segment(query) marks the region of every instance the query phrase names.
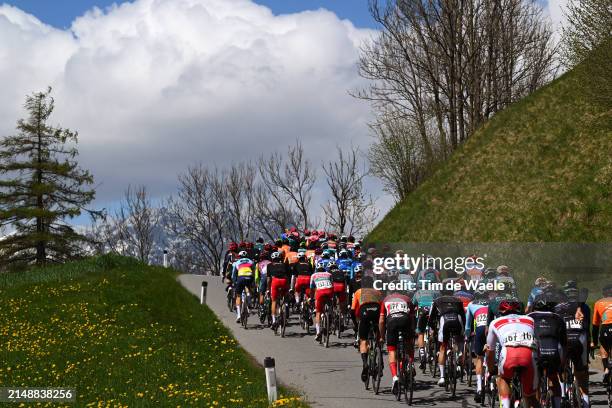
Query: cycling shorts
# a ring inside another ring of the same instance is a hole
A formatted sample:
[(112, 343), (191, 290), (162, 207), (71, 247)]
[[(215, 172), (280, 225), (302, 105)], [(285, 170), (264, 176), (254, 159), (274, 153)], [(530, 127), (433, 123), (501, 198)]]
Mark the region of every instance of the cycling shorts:
[(587, 332), (574, 332), (568, 331), (567, 336), (567, 358), (573, 362), (576, 371), (584, 371), (588, 369), (588, 355)]
[(267, 288), (267, 277), (264, 275), (262, 275), (260, 279), (259, 290), (260, 294), (264, 294), (266, 292)]
[(536, 368), (536, 364), (537, 352), (529, 347), (503, 347), (501, 351), (499, 363), (499, 375), (508, 382), (512, 381), (515, 370), (521, 369), (521, 383), (524, 396), (530, 396), (535, 394), (538, 384), (538, 378)]
[(486, 339), (486, 326), (481, 326), (475, 328), (474, 335), (472, 345), (472, 353), (477, 356), (481, 357), (485, 355), (484, 346), (487, 344)]
[(305, 289), (306, 296), (310, 296), (310, 283), (311, 277), (307, 275), (298, 275), (296, 280), (295, 287), (295, 292), (298, 293), (302, 293)]
[(419, 334), (425, 333), (427, 327), (427, 323), (429, 314), (429, 308), (427, 307), (419, 307), (418, 313), (418, 317), (416, 327), (416, 333)]
[(330, 302), (332, 297), (334, 293), (332, 288), (326, 288), (324, 289), (320, 289), (316, 290), (315, 295), (315, 309), (317, 313), (322, 313), (324, 308), (325, 303)]
[(372, 327), (376, 328), (378, 324), (380, 312), (380, 303), (367, 303), (360, 306), (359, 313), (360, 316), (358, 332), (360, 340), (366, 340), (370, 329)]
[(386, 339), (388, 351), (394, 351), (397, 346), (399, 334), (400, 331), (402, 331), (405, 339), (409, 340), (414, 337), (415, 327), (414, 317), (407, 314), (398, 314), (388, 317), (386, 321)]
[(537, 361), (538, 367), (542, 369), (546, 367), (548, 374), (560, 372), (561, 364), (563, 359), (561, 346), (559, 342), (556, 338), (540, 338), (538, 342), (539, 345)]
[(273, 277), (271, 281), (271, 288), (270, 288), (272, 300), (278, 300), (279, 296), (287, 292), (289, 288), (289, 282), (287, 278), (281, 278)]
[(333, 282), (333, 289), (334, 295), (338, 296), (338, 300), (341, 304), (342, 303), (346, 302), (347, 297), (346, 288), (346, 284), (344, 283), (337, 282)]
[(252, 288), (253, 286), (254, 281), (253, 277), (238, 277), (235, 284), (235, 292), (237, 296), (240, 296), (245, 288), (245, 287)]
[(603, 348), (608, 351), (612, 350), (612, 324), (605, 324), (600, 327), (600, 330), (599, 341)]
[(454, 313), (448, 313), (441, 316), (440, 319), (440, 324), (438, 332), (438, 343), (447, 342), (452, 334), (458, 337), (463, 337), (463, 325), (462, 320), (458, 314)]

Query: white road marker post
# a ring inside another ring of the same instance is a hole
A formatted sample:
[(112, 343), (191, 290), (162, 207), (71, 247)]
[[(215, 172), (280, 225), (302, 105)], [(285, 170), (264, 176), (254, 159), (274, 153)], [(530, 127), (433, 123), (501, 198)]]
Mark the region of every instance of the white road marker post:
[(200, 302), (201, 304), (205, 304), (206, 302), (207, 290), (208, 282), (206, 281), (202, 281), (201, 291), (200, 298)]
[(275, 362), (274, 358), (270, 357), (266, 357), (264, 360), (264, 365), (266, 377), (268, 398), (270, 403), (276, 402), (277, 398), (277, 389), (275, 369)]
[(164, 268), (168, 268), (168, 251), (169, 250), (165, 249), (163, 251), (163, 266)]

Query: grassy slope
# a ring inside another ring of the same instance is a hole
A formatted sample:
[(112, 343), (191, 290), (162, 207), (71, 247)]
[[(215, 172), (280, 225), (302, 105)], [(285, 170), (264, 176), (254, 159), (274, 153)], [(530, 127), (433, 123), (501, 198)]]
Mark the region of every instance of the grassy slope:
[(612, 117), (610, 109), (588, 103), (582, 94), (579, 73), (574, 71), (567, 74), (530, 96), (499, 113), (465, 143), (434, 175), (388, 213), (367, 238), (373, 242), (498, 242), (502, 241), (547, 242), (612, 242)]
[[(2, 360), (0, 367), (0, 385), (5, 386), (60, 386), (77, 388), (78, 406), (185, 406), (266, 407), (267, 402), (263, 369), (255, 365), (208, 308), (200, 306), (196, 299), (178, 284), (172, 271), (146, 266), (126, 258), (104, 256), (53, 268), (0, 275), (0, 353)], [(290, 399), (286, 405), (303, 405)]]

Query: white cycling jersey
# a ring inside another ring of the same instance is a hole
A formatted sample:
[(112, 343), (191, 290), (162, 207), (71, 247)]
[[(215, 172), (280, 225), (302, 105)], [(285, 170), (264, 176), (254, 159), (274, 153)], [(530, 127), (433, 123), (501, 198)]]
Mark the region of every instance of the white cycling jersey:
[(490, 325), (487, 340), (487, 344), (491, 350), (495, 350), (498, 342), (502, 348), (507, 346), (512, 347), (528, 347), (534, 349), (538, 346), (536, 346), (534, 331), (534, 321), (531, 317), (512, 314), (506, 316), (502, 316), (492, 321)]

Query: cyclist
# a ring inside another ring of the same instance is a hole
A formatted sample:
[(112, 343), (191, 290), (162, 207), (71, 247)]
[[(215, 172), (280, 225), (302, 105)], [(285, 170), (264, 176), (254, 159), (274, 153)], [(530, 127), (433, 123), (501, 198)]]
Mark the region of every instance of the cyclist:
[(353, 272), (354, 262), (351, 258), (348, 250), (343, 249), (338, 252), (338, 258), (336, 262), (340, 270), (344, 272), (347, 277), (347, 281), (352, 276)]
[[(357, 290), (353, 299), (351, 310), (358, 323), (359, 349), (363, 364), (361, 376), (361, 380), (366, 382), (368, 374), (367, 360), (368, 352), (368, 346), (367, 339), (370, 328), (378, 328), (379, 317), (380, 313), (380, 305), (383, 298), (382, 292), (373, 288), (373, 277), (367, 276), (362, 279), (362, 287)], [(380, 336), (377, 331), (377, 342)]]
[[(351, 305), (353, 304), (354, 300), (355, 293), (362, 287), (362, 274), (363, 268), (361, 264), (360, 264), (355, 267), (354, 274), (349, 283), (349, 296)], [(353, 321), (353, 328), (357, 337), (358, 331), (358, 326), (357, 317), (354, 312), (353, 307), (350, 312), (352, 323)], [(358, 340), (356, 339), (355, 347), (359, 346), (358, 345)]]
[(471, 353), (475, 360), (476, 388), (475, 402), (482, 403), (482, 397), (481, 393), (482, 389), (483, 369), (483, 365), (485, 352), (488, 309), (488, 295), (486, 291), (477, 289), (474, 294), (474, 300), (470, 302), (467, 308), (467, 313), (465, 329), (465, 335), (466, 339), (473, 337)]
[[(445, 286), (441, 292), (441, 296), (435, 299), (433, 302), (428, 321), (429, 327), (439, 327), (438, 334), (438, 341), (440, 345), (438, 359), (438, 363), (440, 371), (440, 378), (438, 382), (439, 387), (445, 386), (444, 369), (446, 361), (446, 354), (447, 344), (450, 339), (451, 335), (455, 335), (459, 350), (463, 350), (463, 329), (465, 325), (465, 314), (462, 300), (452, 295), (452, 291)], [(460, 369), (461, 361), (459, 361), (458, 369)]]
[(413, 361), (414, 355), (414, 351), (413, 346), (414, 342), (415, 316), (415, 306), (412, 299), (402, 292), (397, 291), (393, 291), (382, 300), (380, 309), (379, 326), (379, 332), (381, 336), (386, 332), (386, 337), (389, 365), (392, 377), (392, 390), (393, 394), (397, 394), (398, 390), (398, 381), (396, 359), (396, 350), (399, 332), (403, 332), (406, 340), (407, 350), (410, 360)]
[(315, 272), (311, 275), (310, 286), (311, 290), (314, 290), (315, 306), (315, 326), (316, 332), (315, 341), (319, 342), (321, 339), (320, 320), (321, 314), (324, 310), (325, 304), (329, 302), (334, 293), (331, 273), (327, 272), (325, 265), (320, 262), (317, 264)]
[(602, 292), (603, 298), (599, 299), (595, 304), (592, 321), (592, 347), (595, 348), (599, 342), (601, 344), (600, 353), (604, 370), (604, 385), (610, 380), (610, 370), (611, 366), (608, 351), (612, 349), (612, 284), (605, 286)]
[(418, 317), (416, 329), (417, 336), (417, 344), (419, 349), (420, 369), (424, 369), (426, 365), (424, 336), (427, 329), (427, 323), (432, 304), (435, 299), (440, 296), (440, 292), (434, 289), (431, 285), (435, 283), (440, 283), (440, 275), (433, 267), (429, 267), (418, 273), (417, 288), (414, 300), (418, 306)]
[(504, 265), (501, 265), (496, 268), (497, 276), (496, 280), (499, 282), (510, 286), (514, 295), (517, 296), (517, 289), (516, 284), (514, 278), (510, 274), (510, 270), (508, 266)]
[(300, 301), (300, 295), (303, 293), (308, 300), (310, 296), (310, 279), (313, 272), (313, 268), (311, 263), (307, 260), (305, 252), (299, 252), (298, 257), (298, 262), (292, 265), (293, 271), (293, 275), (296, 276), (296, 281), (294, 286), (295, 300), (298, 305)]
[(343, 331), (342, 322), (344, 321), (343, 317), (347, 310), (347, 292), (346, 287), (347, 281), (347, 277), (343, 271), (339, 269), (338, 265), (332, 260), (327, 266), (328, 270), (332, 277), (334, 295), (337, 298), (341, 317), (339, 320), (341, 325), (340, 331)]
[[(488, 329), (487, 342), (487, 364), (489, 368), (499, 367), (499, 375), (497, 379), (497, 383), (500, 401), (500, 408), (510, 408), (510, 383), (517, 368), (521, 370), (521, 380), (523, 395), (531, 408), (536, 406), (535, 394), (538, 382), (535, 360), (536, 360), (534, 322), (532, 318), (527, 316), (520, 316), (521, 310), (521, 303), (511, 299), (504, 299), (499, 304), (499, 317), (492, 321)], [(498, 366), (494, 361), (494, 353), (499, 343), (501, 349)]]
[(564, 288), (564, 297), (555, 308), (555, 312), (561, 316), (565, 322), (567, 335), (567, 359), (571, 360), (574, 366), (574, 374), (578, 384), (583, 402), (583, 406), (589, 407), (589, 389), (588, 356), (590, 341), (589, 336), (590, 310), (580, 297), (575, 281), (568, 281)]
[(277, 324), (276, 319), (277, 315), (276, 305), (281, 295), (285, 295), (289, 288), (290, 278), (290, 271), (287, 266), (282, 260), (281, 252), (277, 251), (271, 254), (271, 263), (267, 265), (268, 285), (270, 289), (271, 301), (272, 324), (271, 326), (272, 330), (276, 330)]
[(259, 287), (259, 302), (262, 306), (264, 302), (264, 295), (267, 289), (267, 267), (270, 262), (270, 253), (264, 249), (260, 254), (259, 258), (259, 262), (257, 264), (258, 275), (259, 283), (258, 281)]
[(245, 288), (252, 288), (254, 281), (258, 278), (256, 275), (257, 269), (255, 263), (249, 258), (246, 250), (238, 252), (239, 259), (233, 263), (232, 272), (232, 281), (235, 282), (235, 292), (236, 296), (235, 300), (236, 306), (236, 322), (240, 322), (241, 312), (241, 295)]
[(552, 401), (553, 408), (560, 408), (561, 402), (561, 387), (559, 382), (561, 371), (561, 366), (564, 359), (567, 342), (566, 326), (563, 318), (554, 312), (558, 297), (552, 292), (545, 291), (534, 300), (533, 307), (534, 311), (528, 314), (534, 321), (534, 330), (538, 352), (537, 364), (541, 374), (545, 368), (549, 385), (552, 385), (553, 400)]
[(525, 311), (527, 313), (531, 312), (533, 303), (536, 297), (542, 293), (544, 289), (549, 285), (549, 281), (544, 277), (541, 276), (536, 279), (534, 283), (534, 286), (531, 291), (528, 297), (527, 305)]
[(233, 264), (238, 257), (238, 244), (233, 241), (229, 243), (228, 248), (224, 256), (222, 271), (222, 276), (226, 279), (230, 279), (232, 271)]

